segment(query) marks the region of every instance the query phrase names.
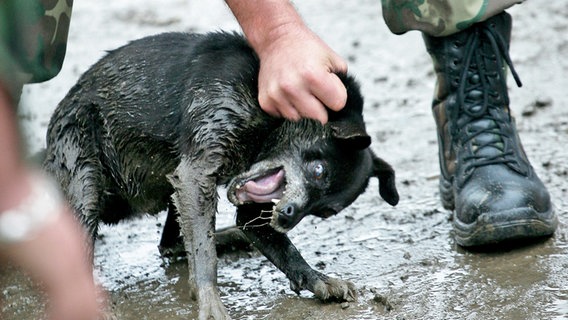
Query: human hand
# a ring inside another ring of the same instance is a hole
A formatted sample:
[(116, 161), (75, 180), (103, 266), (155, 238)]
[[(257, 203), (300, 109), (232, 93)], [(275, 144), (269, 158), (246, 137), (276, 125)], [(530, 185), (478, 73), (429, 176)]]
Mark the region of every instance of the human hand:
[(347, 97), (346, 89), (336, 73), (345, 73), (347, 69), (347, 63), (321, 40), (317, 35), (307, 28), (291, 24), (278, 27), (279, 36), (272, 35), (273, 41), (268, 45), (262, 48), (256, 48), (260, 59), (259, 84), (259, 102), (262, 109), (269, 114), (293, 120), (298, 120), (302, 117), (315, 119), (325, 124), (328, 119), (326, 107), (335, 111), (342, 109), (346, 103)]
[[(51, 263), (54, 267), (50, 275), (46, 273), (44, 282), (48, 300), (47, 316), (49, 320), (94, 320), (103, 318), (103, 311), (106, 311), (106, 297), (103, 289), (97, 286), (93, 278), (92, 262), (87, 249), (90, 245), (90, 241), (72, 216), (71, 212), (65, 212), (53, 226), (47, 227), (41, 236), (48, 242), (50, 238), (59, 243), (54, 244), (60, 248), (53, 250), (52, 259), (57, 255), (61, 255), (59, 262)], [(59, 254), (54, 252), (59, 250)], [(47, 271), (47, 266), (43, 266)], [(42, 271), (37, 273), (41, 275)]]
[[(48, 319), (68, 320), (88, 320), (99, 319), (102, 315), (101, 310), (105, 308), (102, 290), (97, 289), (93, 277), (92, 260), (89, 254), (90, 241), (86, 233), (62, 200), (58, 197), (53, 185), (38, 176), (34, 175), (27, 179), (23, 173), (14, 185), (16, 189), (30, 189), (20, 202), (11, 213), (2, 213), (4, 226), (19, 223), (21, 229), (24, 222), (29, 230), (22, 234), (21, 239), (7, 237), (0, 244), (0, 254), (25, 270), (39, 284), (41, 289), (45, 291), (48, 304)], [(4, 232), (4, 236), (12, 234)], [(38, 215), (40, 211), (46, 213)]]

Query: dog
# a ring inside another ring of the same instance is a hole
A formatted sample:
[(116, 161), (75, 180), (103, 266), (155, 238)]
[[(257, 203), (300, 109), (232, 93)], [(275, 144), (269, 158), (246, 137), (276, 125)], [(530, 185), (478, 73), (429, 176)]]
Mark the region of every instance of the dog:
[(215, 218), (219, 186), (226, 186), (228, 199), (236, 206), (237, 226), (257, 249), (287, 276), (295, 293), (306, 288), (322, 300), (352, 301), (357, 296), (353, 283), (329, 277), (311, 268), (285, 234), (308, 214), (326, 218), (336, 214), (354, 201), (367, 187), (371, 177), (378, 177), (380, 195), (393, 206), (399, 200), (393, 168), (369, 149), (371, 139), (366, 132), (362, 114), (363, 102), (359, 86), (351, 75), (338, 74), (348, 90), (347, 105), (339, 112), (330, 111), (327, 125), (307, 118), (296, 122), (270, 116), (261, 110), (257, 100), (259, 59), (241, 34), (226, 32), (214, 32), (206, 34), (165, 33), (136, 40), (109, 52), (85, 72), (58, 105), (49, 123), (44, 168), (56, 178), (77, 215), (94, 238), (100, 223), (112, 224), (141, 213), (155, 213), (169, 209), (161, 244), (168, 247), (180, 232), (188, 259), (190, 291), (199, 304), (199, 319), (228, 319), (229, 315), (222, 303), (216, 287), (217, 261), (215, 242)]

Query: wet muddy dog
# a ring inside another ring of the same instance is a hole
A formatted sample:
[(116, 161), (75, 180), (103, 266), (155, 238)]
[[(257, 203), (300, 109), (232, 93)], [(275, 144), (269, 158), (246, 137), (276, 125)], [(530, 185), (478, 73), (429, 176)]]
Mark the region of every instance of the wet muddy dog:
[(180, 232), (188, 259), (191, 292), (198, 302), (200, 319), (229, 319), (216, 288), (217, 264), (215, 241), (215, 218), (219, 186), (226, 186), (229, 200), (237, 207), (237, 224), (248, 240), (288, 277), (295, 292), (306, 289), (322, 300), (353, 300), (356, 294), (352, 283), (329, 277), (311, 268), (285, 234), (307, 214), (325, 218), (334, 215), (353, 202), (366, 188), (371, 177), (378, 177), (380, 194), (388, 203), (395, 205), (398, 201), (394, 172), (390, 165), (376, 156), (369, 147), (371, 140), (366, 132), (362, 115), (363, 101), (357, 82), (348, 75), (339, 75), (349, 92), (346, 107), (339, 112), (330, 112), (327, 125), (306, 119), (296, 122), (270, 117), (261, 110), (256, 99), (259, 59), (241, 35), (220, 32), (207, 34), (166, 33), (137, 40), (110, 52), (87, 71), (59, 104), (49, 124), (45, 167), (60, 183), (70, 203), (93, 237), (97, 235), (98, 223), (114, 223), (137, 214), (155, 213), (169, 209), (161, 245), (170, 243), (167, 239)]

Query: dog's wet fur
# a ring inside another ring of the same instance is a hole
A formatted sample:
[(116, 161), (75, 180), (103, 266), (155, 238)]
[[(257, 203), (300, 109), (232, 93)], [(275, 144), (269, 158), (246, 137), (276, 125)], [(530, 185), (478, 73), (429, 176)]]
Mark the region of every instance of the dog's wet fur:
[(339, 112), (329, 112), (329, 122), (325, 125), (309, 118), (294, 122), (268, 116), (262, 111), (257, 100), (258, 58), (242, 36), (234, 33), (217, 32), (205, 34), (168, 33), (142, 38), (110, 52), (87, 71), (59, 104), (49, 124), (44, 166), (58, 180), (74, 210), (95, 238), (100, 222), (112, 224), (137, 214), (154, 213), (169, 209), (161, 244), (163, 250), (174, 245), (180, 231), (188, 258), (191, 292), (198, 301), (200, 319), (225, 319), (229, 316), (220, 299), (216, 286), (217, 259), (214, 233), (218, 186), (226, 185), (229, 199), (237, 208), (237, 225), (249, 241), (289, 278), (293, 291), (307, 289), (323, 300), (351, 301), (356, 297), (355, 287), (349, 282), (329, 277), (311, 268), (290, 241), (285, 232), (293, 227), (306, 215), (311, 214), (325, 218), (334, 215), (354, 201), (366, 188), (371, 177), (378, 177), (380, 194), (388, 203), (395, 205), (398, 201), (394, 172), (390, 165), (376, 156), (369, 147), (371, 140), (366, 132), (362, 115), (363, 101), (358, 85), (352, 76), (339, 74), (348, 91), (347, 105)]

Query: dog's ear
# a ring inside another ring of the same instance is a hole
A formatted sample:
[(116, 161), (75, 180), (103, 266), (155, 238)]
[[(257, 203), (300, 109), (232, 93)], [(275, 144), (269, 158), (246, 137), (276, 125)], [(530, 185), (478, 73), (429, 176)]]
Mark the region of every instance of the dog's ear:
[(329, 123), (332, 130), (333, 137), (339, 141), (341, 145), (351, 149), (360, 150), (366, 149), (371, 143), (371, 137), (367, 134), (365, 130), (364, 124), (361, 120), (361, 123), (357, 123), (350, 121), (334, 121)]
[(358, 150), (362, 150), (368, 147), (371, 143), (371, 139), (366, 130), (362, 114), (363, 106), (363, 98), (360, 92), (360, 87), (353, 77), (343, 74), (337, 74), (345, 86), (347, 91), (347, 101), (344, 108), (337, 112), (328, 109), (328, 123), (332, 131), (333, 137), (340, 140), (346, 146)]
[(399, 201), (399, 195), (396, 187), (395, 180), (395, 174), (394, 170), (391, 165), (371, 152), (373, 160), (373, 176), (377, 177), (379, 181), (379, 192), (382, 198), (388, 203), (393, 206), (397, 205)]

